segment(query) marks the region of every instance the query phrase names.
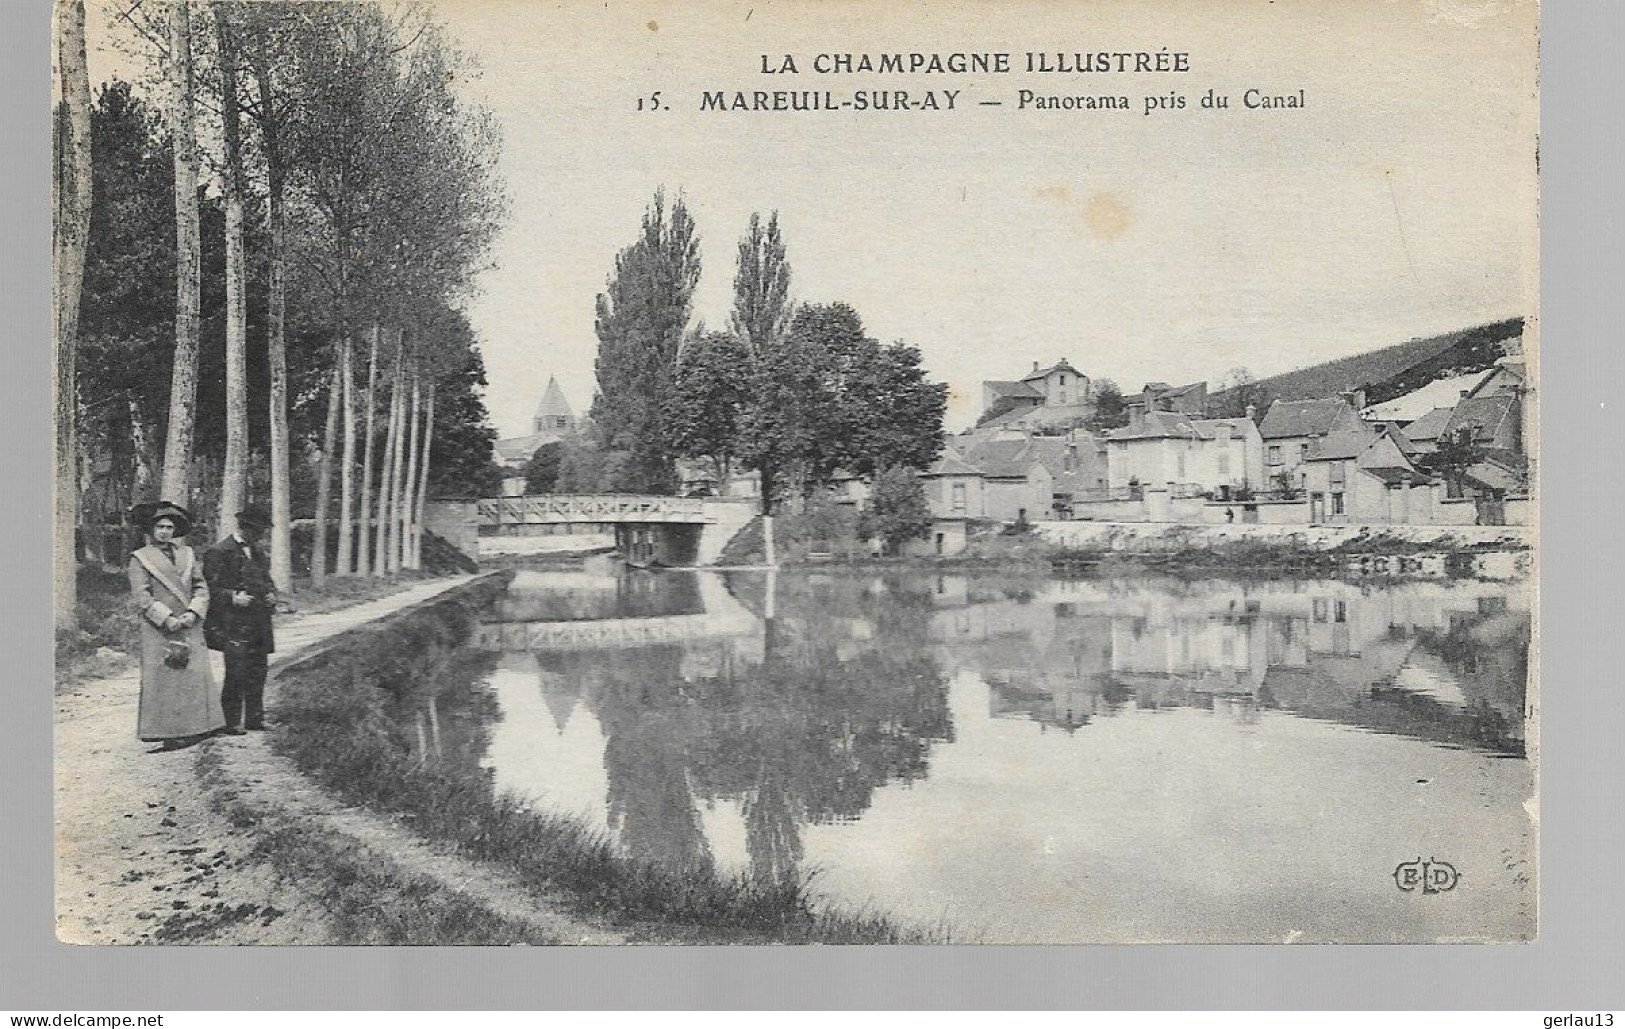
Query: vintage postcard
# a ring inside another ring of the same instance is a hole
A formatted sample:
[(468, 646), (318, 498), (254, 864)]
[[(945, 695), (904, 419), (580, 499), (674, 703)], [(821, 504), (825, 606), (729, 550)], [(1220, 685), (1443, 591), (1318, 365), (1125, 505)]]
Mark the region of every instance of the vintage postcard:
[(953, 3), (57, 0), (55, 45), (57, 935), (71, 944), (999, 944), (1524, 942), (1537, 927), (1538, 11), (1533, 0), (1080, 0)]

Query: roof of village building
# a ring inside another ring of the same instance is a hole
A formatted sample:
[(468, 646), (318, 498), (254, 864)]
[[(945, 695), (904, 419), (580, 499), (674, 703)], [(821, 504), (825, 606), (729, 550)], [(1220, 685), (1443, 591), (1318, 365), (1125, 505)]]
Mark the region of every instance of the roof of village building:
[(1177, 397), (1195, 391), (1206, 388), (1208, 382), (1204, 380), (1175, 387), (1165, 382), (1145, 383), (1141, 393), (1142, 397), (1149, 393), (1160, 399)]
[(493, 445), (500, 462), (509, 464), (529, 462), (536, 450), (546, 444), (559, 441), (561, 437), (557, 432), (545, 432), (498, 440)]
[(1313, 441), (1304, 460), (1343, 460), (1355, 458), (1369, 448), (1376, 438), (1371, 432), (1344, 430), (1330, 433)]
[(1470, 466), (1465, 472), (1465, 477), (1477, 485), (1495, 490), (1512, 491), (1521, 487), (1523, 483), (1518, 473), (1495, 461), (1483, 461)]
[(1192, 438), (1209, 440), (1218, 438), (1220, 427), (1227, 426), (1233, 431), (1249, 421), (1245, 418), (1221, 418), (1215, 419), (1193, 418), (1188, 414), (1173, 412), (1147, 411), (1137, 425), (1133, 424), (1111, 431), (1106, 438), (1112, 441), (1125, 441), (1139, 439), (1178, 438)]
[(980, 470), (984, 476), (994, 478), (1018, 478), (1025, 477), (1030, 462), (1024, 458), (1032, 440), (1025, 439), (984, 442), (973, 446), (963, 455), (966, 461)]
[(976, 427), (982, 429), (1021, 425), (1029, 425), (1035, 427), (1066, 427), (1071, 423), (1080, 422), (1094, 414), (1095, 408), (1089, 404), (1066, 404), (1064, 405), (1030, 406), (1018, 407), (983, 421)]
[(1418, 442), (1430, 442), (1438, 439), (1445, 431), (1454, 413), (1454, 409), (1447, 407), (1434, 409), (1407, 424), (1404, 429), (1404, 433), (1410, 440)]
[(549, 381), (533, 417), (544, 417), (561, 416), (574, 417), (574, 413), (554, 377), (550, 377)]
[(932, 466), (921, 474), (927, 477), (956, 476), (979, 476), (984, 474), (982, 470), (970, 464), (962, 458), (952, 449), (945, 449), (942, 454)]
[(1463, 398), (1457, 403), (1445, 428), (1444, 433), (1452, 433), (1471, 427), (1476, 438), (1483, 439), (1493, 438), (1507, 419), (1511, 417), (1516, 397), (1510, 394), (1493, 394), (1484, 396)]
[(1062, 370), (1070, 371), (1076, 374), (1080, 374), (1065, 358), (1046, 368), (1040, 368), (1038, 363), (1034, 362), (1033, 371), (1021, 381), (1025, 382), (1044, 378), (1054, 372)]
[(1320, 435), (1330, 432), (1345, 414), (1352, 411), (1347, 402), (1340, 398), (1319, 399), (1296, 401), (1276, 400), (1270, 407), (1259, 427), (1262, 437), (1266, 439)]
[(1037, 388), (1024, 381), (985, 380), (983, 384), (985, 388), (999, 398), (1042, 398), (1045, 394)]

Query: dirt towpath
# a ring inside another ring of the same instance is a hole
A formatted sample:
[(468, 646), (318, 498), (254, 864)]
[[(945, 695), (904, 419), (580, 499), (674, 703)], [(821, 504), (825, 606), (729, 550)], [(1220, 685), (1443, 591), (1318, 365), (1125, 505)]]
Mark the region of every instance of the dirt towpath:
[[(235, 827), (212, 809), (196, 773), (197, 760), (209, 748), (264, 747), (261, 734), (211, 739), (188, 749), (163, 752), (135, 737), (139, 674), (131, 671), (78, 684), (55, 699), (55, 805), (57, 934), (64, 942), (80, 944), (183, 943), (320, 944), (334, 942), (326, 914), (310, 896), (277, 875), (270, 864), (255, 854), (252, 830)], [(340, 610), (277, 620), (279, 655), (282, 661), (345, 630), (435, 596), (472, 578), (461, 576), (423, 582), (391, 595)], [(211, 655), (219, 682), (219, 655)]]

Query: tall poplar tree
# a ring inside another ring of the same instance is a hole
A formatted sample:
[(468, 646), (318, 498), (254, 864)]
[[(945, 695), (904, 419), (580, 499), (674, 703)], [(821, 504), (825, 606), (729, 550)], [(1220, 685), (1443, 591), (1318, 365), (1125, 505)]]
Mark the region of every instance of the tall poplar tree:
[(164, 499), (183, 504), (190, 501), (191, 469), (194, 442), (200, 341), (199, 328), (201, 237), (198, 198), (199, 159), (195, 123), (195, 75), (192, 52), (192, 30), (190, 4), (182, 0), (168, 10), (169, 48), (167, 71), (170, 92), (169, 123), (175, 173), (176, 277), (175, 344), (161, 490)]
[(599, 344), (596, 366), (599, 391), (591, 412), (606, 449), (627, 452), (625, 480), (611, 488), (658, 493), (669, 492), (676, 486), (674, 457), (666, 415), (681, 342), (686, 330), (701, 269), (699, 243), (693, 220), (680, 197), (667, 211), (664, 193), (658, 191), (644, 214), (639, 239), (619, 253), (605, 291), (597, 297), (595, 326)]
[(77, 393), (76, 354), (79, 343), (79, 311), (84, 277), (91, 211), (90, 93), (86, 57), (84, 0), (68, 0), (57, 5), (56, 43), (53, 201), (55, 367), (54, 425), (55, 433), (54, 560), (55, 579), (54, 616), (56, 629), (71, 629), (76, 623), (77, 526), (79, 501), (76, 461), (78, 450), (76, 433)]

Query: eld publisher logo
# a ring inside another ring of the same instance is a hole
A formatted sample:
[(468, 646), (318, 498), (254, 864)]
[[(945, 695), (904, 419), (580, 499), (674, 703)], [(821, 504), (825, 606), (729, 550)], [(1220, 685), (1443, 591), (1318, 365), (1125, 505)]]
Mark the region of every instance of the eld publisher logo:
[(1455, 888), (1459, 879), (1459, 873), (1448, 863), (1431, 859), (1425, 862), (1418, 857), (1415, 861), (1403, 862), (1395, 868), (1393, 875), (1396, 885), (1401, 891), (1428, 894), (1447, 892)]

